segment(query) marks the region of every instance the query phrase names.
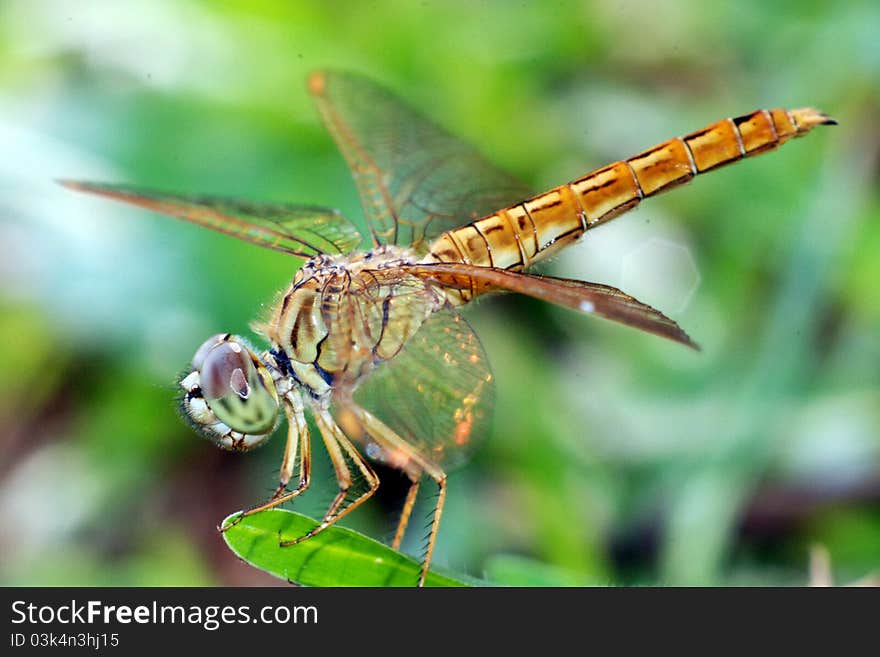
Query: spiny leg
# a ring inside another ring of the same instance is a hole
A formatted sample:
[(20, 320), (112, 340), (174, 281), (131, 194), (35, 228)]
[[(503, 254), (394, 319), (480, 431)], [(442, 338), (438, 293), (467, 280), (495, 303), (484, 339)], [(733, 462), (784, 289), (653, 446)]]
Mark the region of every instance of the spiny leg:
[[(284, 408), (288, 423), (288, 435), (279, 476), (279, 486), (266, 502), (252, 506), (242, 511), (230, 522), (220, 529), (225, 531), (246, 517), (264, 510), (274, 508), (296, 497), (306, 490), (310, 484), (311, 460), (310, 438), (301, 397), (295, 393), (289, 393), (285, 399)], [(299, 483), (296, 489), (287, 492), (287, 486), (292, 478), (298, 454), (300, 454)]]
[[(296, 425), (296, 431), (290, 431), (279, 475), (279, 485), (273, 495), (272, 500), (283, 497), (287, 500), (292, 499), (307, 489), (310, 483), (311, 465), (311, 449), (308, 426), (305, 417), (301, 397), (295, 393), (290, 393), (292, 409), (288, 412), (288, 422)], [(299, 484), (290, 496), (286, 496), (287, 487), (292, 477), (296, 462), (298, 450), (300, 454), (300, 471)], [(301, 449), (298, 444), (300, 435), (303, 437)]]
[[(285, 547), (297, 544), (310, 538), (332, 525), (359, 506), (373, 495), (379, 486), (379, 480), (377, 476), (335, 422), (326, 409), (316, 409), (315, 418), (334, 468), (339, 486), (339, 491), (327, 511), (321, 523), (306, 534), (296, 539), (280, 541), (279, 546)], [(345, 504), (350, 489), (353, 483), (350, 469), (344, 460), (346, 455), (354, 463), (367, 483), (368, 488), (356, 498)]]
[[(423, 586), (432, 559), (446, 496), (446, 473), (439, 465), (428, 459), (415, 448), (377, 418), (363, 409), (352, 404), (351, 409), (358, 417), (366, 433), (389, 454), (391, 465), (403, 470), (414, 480), (415, 473), (425, 473), (435, 481), (439, 489), (432, 517), (428, 542), (417, 586)], [(418, 487), (417, 478), (408, 495), (398, 532), (401, 537), (406, 527)], [(397, 534), (394, 541), (398, 541)]]
[(434, 513), (432, 518), (428, 544), (424, 563), (420, 574), (419, 587), (424, 586), (424, 582), (427, 574), (429, 564), (432, 558), (437, 538), (440, 520), (445, 503), (447, 478), (445, 474), (435, 479), (438, 486), (438, 493), (435, 504)]
[(411, 515), (420, 485), (420, 479), (412, 479), (401, 513), (391, 546), (395, 550), (399, 550), (406, 529)]

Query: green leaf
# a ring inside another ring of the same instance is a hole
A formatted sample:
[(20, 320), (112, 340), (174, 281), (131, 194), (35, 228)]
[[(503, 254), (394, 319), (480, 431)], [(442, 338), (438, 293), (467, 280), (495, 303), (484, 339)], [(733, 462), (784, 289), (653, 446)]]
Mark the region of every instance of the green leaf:
[[(224, 540), (234, 553), (249, 564), (285, 580), (305, 586), (416, 586), (420, 571), (420, 564), (415, 560), (355, 531), (337, 526), (330, 527), (313, 537), (295, 546), (280, 547), (279, 540), (291, 540), (304, 535), (318, 524), (314, 519), (286, 510), (272, 509), (246, 517), (223, 533)], [(471, 586), (479, 583), (466, 577), (443, 575), (431, 570), (426, 577), (425, 586)], [(226, 527), (238, 513), (226, 517), (222, 526)]]

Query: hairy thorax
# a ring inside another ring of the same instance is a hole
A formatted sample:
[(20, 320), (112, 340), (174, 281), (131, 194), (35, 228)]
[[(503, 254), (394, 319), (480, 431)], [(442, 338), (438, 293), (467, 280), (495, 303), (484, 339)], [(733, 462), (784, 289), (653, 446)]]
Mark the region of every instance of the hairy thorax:
[(410, 250), (385, 245), (366, 253), (332, 256), (320, 255), (306, 262), (271, 313), (269, 320), (257, 328), (271, 341), (276, 362), (282, 373), (290, 376), (317, 400), (329, 401), (333, 394), (349, 395), (377, 364), (394, 357), (430, 315), (443, 307), (446, 301), (443, 291), (401, 271), (400, 266), (415, 263), (417, 258)]

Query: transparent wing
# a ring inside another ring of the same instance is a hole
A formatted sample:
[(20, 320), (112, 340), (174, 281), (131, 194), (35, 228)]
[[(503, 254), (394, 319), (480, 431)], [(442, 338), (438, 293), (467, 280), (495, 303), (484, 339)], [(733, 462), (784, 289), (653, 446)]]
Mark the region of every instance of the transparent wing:
[(614, 287), (576, 280), (520, 273), (489, 267), (481, 267), (457, 263), (435, 264), (405, 266), (405, 271), (447, 286), (469, 289), (473, 287), (482, 291), (509, 291), (534, 297), (583, 312), (592, 314), (670, 339), (698, 350), (698, 345), (672, 320), (659, 311)]
[(188, 196), (154, 191), (130, 186), (74, 181), (59, 181), (66, 187), (125, 202), (187, 221), (264, 247), (305, 258), (322, 253), (334, 254), (349, 252), (361, 243), (362, 237), (357, 228), (335, 210), (314, 206), (249, 202), (245, 200), (208, 196)]
[(364, 209), (375, 243), (391, 243), (410, 246), (421, 252), (427, 243), (442, 232), (459, 226), (531, 196), (529, 190), (517, 180), (486, 161), (475, 149), (449, 134), (409, 107), (383, 88), (360, 76), (335, 72), (317, 72), (310, 77), (309, 86), (327, 127), (349, 164), (359, 191)]
[(485, 352), (470, 326), (461, 316), (449, 311), (441, 311), (430, 318), (395, 357), (378, 365), (369, 378), (354, 394), (355, 401), (377, 417), (426, 458), (447, 468), (464, 462), (487, 434), (494, 397), (494, 384)]

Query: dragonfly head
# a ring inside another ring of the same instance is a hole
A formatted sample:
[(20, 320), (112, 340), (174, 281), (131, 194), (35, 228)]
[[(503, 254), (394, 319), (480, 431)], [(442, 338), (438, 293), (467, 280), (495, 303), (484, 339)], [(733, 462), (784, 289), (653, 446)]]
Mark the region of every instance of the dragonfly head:
[(246, 451), (263, 443), (273, 432), (279, 421), (279, 400), (274, 381), (269, 369), (241, 337), (228, 334), (217, 334), (205, 341), (198, 349), (192, 361), (192, 370), (179, 381), (185, 393), (181, 403), (183, 414), (200, 432), (224, 449)]

